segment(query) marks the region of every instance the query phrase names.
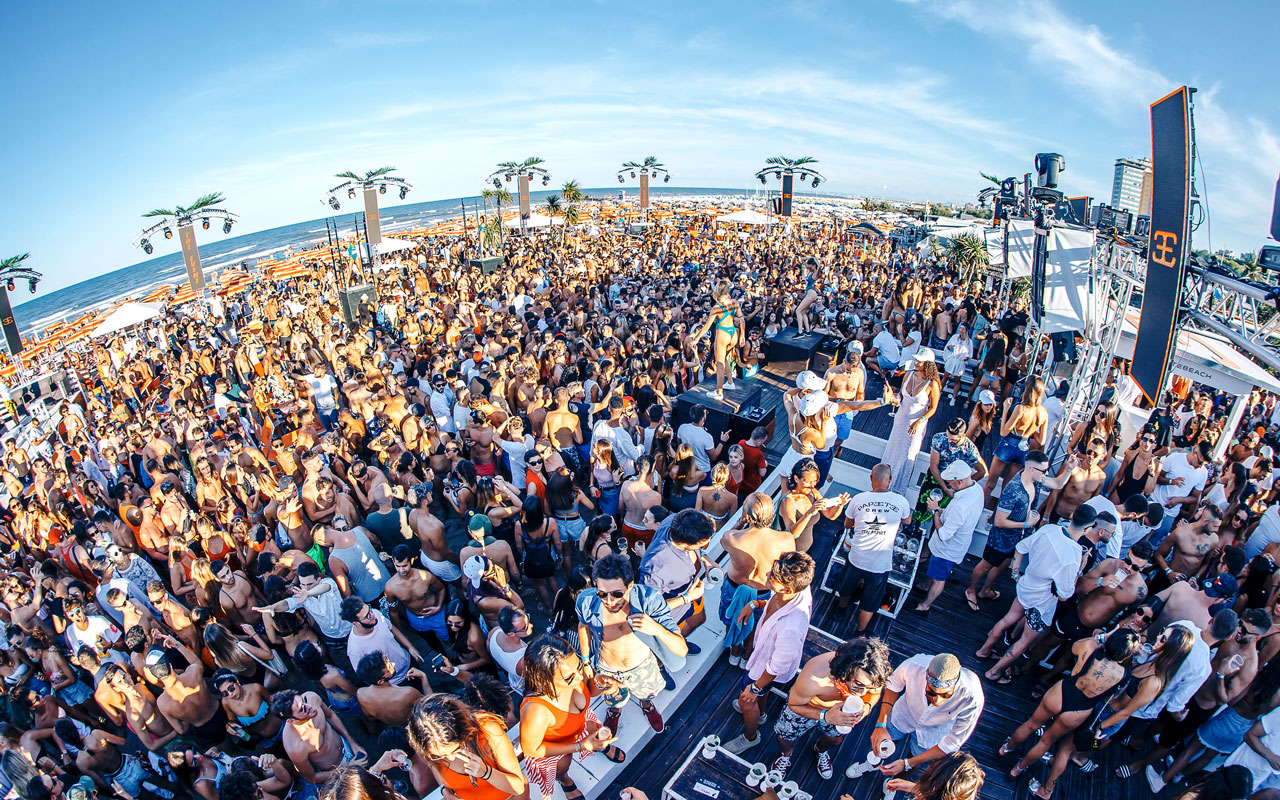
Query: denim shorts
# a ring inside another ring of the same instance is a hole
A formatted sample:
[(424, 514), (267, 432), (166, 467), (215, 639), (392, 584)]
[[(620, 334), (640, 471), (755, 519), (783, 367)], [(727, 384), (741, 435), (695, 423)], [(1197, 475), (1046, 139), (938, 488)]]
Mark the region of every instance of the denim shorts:
[(1014, 435), (1001, 438), (994, 450), (993, 456), (1008, 464), (1024, 464), (1028, 449), (1027, 439)]
[(1197, 737), (1202, 744), (1209, 749), (1219, 753), (1228, 754), (1232, 752), (1244, 742), (1246, 734), (1257, 720), (1243, 718), (1228, 705), (1199, 727)]

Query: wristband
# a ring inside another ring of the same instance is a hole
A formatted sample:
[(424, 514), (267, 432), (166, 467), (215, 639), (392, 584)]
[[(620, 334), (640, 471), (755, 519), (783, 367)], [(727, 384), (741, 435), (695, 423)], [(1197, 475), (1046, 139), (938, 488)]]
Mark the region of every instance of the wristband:
[(819, 721), (822, 723), (826, 724), (826, 718), (827, 709), (825, 708), (821, 711)]
[(1102, 586), (1103, 577), (1099, 577), (1097, 584), (1098, 588)]
[(873, 726), (876, 728), (886, 728), (887, 730), (887, 722), (878, 722)]

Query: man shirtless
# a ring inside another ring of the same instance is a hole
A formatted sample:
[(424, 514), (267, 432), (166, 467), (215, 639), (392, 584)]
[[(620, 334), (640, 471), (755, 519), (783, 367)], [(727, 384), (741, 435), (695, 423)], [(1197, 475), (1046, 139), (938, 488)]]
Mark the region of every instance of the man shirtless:
[(141, 627), (145, 634), (149, 636), (157, 627), (157, 620), (148, 607), (137, 599), (132, 597), (124, 589), (114, 586), (106, 591), (105, 599), (108, 605), (122, 616), (121, 629), (126, 631), (136, 626)]
[(75, 757), (76, 768), (102, 786), (109, 787), (123, 798), (137, 798), (142, 797), (167, 800), (174, 797), (173, 785), (166, 779), (158, 776), (153, 769), (140, 758), (125, 751), (126, 740), (122, 737), (105, 731), (94, 729), (81, 739), (78, 729), (54, 726), (62, 741), (78, 748)]
[(299, 692), (286, 688), (271, 697), (271, 712), (285, 720), (282, 741), (286, 752), (302, 779), (315, 786), (323, 785), (339, 765), (350, 761), (363, 762), (368, 756), (352, 739), (341, 720), (314, 691)]
[(567, 387), (561, 386), (554, 391), (555, 408), (547, 413), (544, 423), (545, 438), (552, 439), (565, 461), (575, 473), (580, 474), (586, 469), (582, 456), (581, 449), (584, 439), (580, 417), (569, 408), (571, 393)]
[[(830, 399), (837, 403), (849, 401), (861, 401), (865, 399), (865, 372), (861, 364), (862, 345), (855, 341), (850, 346), (848, 359), (841, 364), (829, 368), (824, 376), (826, 383), (826, 391)], [(849, 436), (852, 430), (853, 411), (846, 411), (836, 416), (836, 438), (834, 444), (834, 453), (838, 458), (843, 440)]]
[(425, 695), (432, 693), (427, 677), (421, 670), (412, 667), (407, 674), (407, 679), (417, 681), (420, 688), (412, 686), (407, 683), (397, 686), (389, 682), (395, 670), (382, 652), (373, 652), (365, 655), (356, 666), (356, 677), (361, 685), (356, 694), (360, 706), (365, 715), (387, 725), (403, 728), (407, 726), (410, 712), (414, 704)]
[(162, 691), (157, 700), (157, 707), (179, 733), (187, 735), (206, 748), (221, 742), (226, 736), (227, 718), (219, 700), (205, 683), (205, 668), (198, 655), (173, 636), (165, 635), (159, 638), (164, 647), (177, 650), (189, 664), (180, 674), (174, 670), (165, 651), (153, 648), (146, 655), (146, 670), (157, 680)]
[(347, 495), (336, 491), (333, 478), (326, 475), (319, 475), (312, 481), (304, 483), (301, 492), (302, 505), (307, 517), (315, 524), (328, 524), (337, 513), (349, 520), (357, 522), (361, 519), (355, 504)]
[(749, 586), (755, 594), (744, 597), (748, 602), (753, 602), (762, 591), (767, 591), (767, 579), (774, 562), (784, 553), (795, 551), (795, 540), (787, 533), (775, 530), (772, 525), (776, 515), (774, 503), (766, 493), (754, 493), (746, 498), (737, 527), (722, 534), (721, 543), (729, 557), (724, 584), (720, 592), (719, 617), (726, 627), (742, 608), (741, 603), (735, 609), (733, 599), (739, 586)]
[(158, 709), (155, 697), (142, 683), (134, 680), (125, 667), (116, 662), (105, 667), (104, 682), (121, 695), (124, 701), (124, 718), (128, 727), (139, 739), (148, 750), (159, 752), (178, 735), (178, 731), (167, 717)]
[[(434, 576), (447, 583), (454, 583), (461, 578), (460, 560), (452, 551), (446, 542), (443, 522), (430, 512), (429, 506), (432, 500), (432, 491), (425, 484), (412, 487), (405, 495), (409, 526), (415, 533), (421, 545), (420, 561)], [(503, 479), (494, 476), (495, 483)]]
[(1148, 604), (1158, 611), (1147, 631), (1148, 636), (1157, 635), (1171, 623), (1182, 620), (1190, 621), (1203, 631), (1208, 629), (1213, 617), (1210, 609), (1234, 597), (1238, 590), (1238, 581), (1233, 575), (1221, 574), (1212, 580), (1199, 587), (1190, 581), (1179, 581), (1152, 597)]
[(1090, 441), (1084, 453), (1076, 456), (1064, 485), (1051, 493), (1046, 507), (1051, 510), (1047, 519), (1061, 518), (1069, 521), (1077, 506), (1087, 501), (1100, 493), (1106, 480), (1105, 467), (1106, 452), (1105, 443), (1097, 439)]
[(146, 591), (148, 601), (161, 615), (160, 622), (191, 650), (198, 651), (202, 646), (200, 636), (191, 619), (190, 611), (169, 594), (161, 580), (155, 580), (148, 583)]
[(220, 560), (211, 563), (211, 570), (219, 582), (219, 603), (229, 620), (237, 625), (247, 624), (257, 628), (262, 622), (262, 614), (255, 609), (263, 604), (263, 599), (258, 591), (241, 572), (233, 570)]
[(125, 723), (127, 701), (123, 694), (111, 686), (105, 679), (105, 668), (95, 652), (90, 647), (81, 647), (72, 657), (75, 664), (90, 675), (94, 683), (93, 699), (102, 710), (106, 718), (117, 728), (123, 727)]
[(434, 649), (443, 650), (443, 641), (448, 639), (444, 608), (448, 599), (448, 593), (444, 584), (428, 570), (416, 568), (412, 552), (408, 546), (400, 544), (391, 551), (395, 572), (383, 589), (387, 600), (394, 604), (392, 610), (399, 628), (407, 621), (409, 627), (425, 637)]
[[(579, 648), (584, 662), (592, 664), (598, 676), (626, 687), (631, 698), (639, 703), (651, 727), (657, 732), (665, 730), (665, 722), (652, 700), (665, 686), (655, 649), (661, 651), (664, 664), (672, 673), (682, 668), (689, 647), (677, 624), (673, 621), (668, 604), (659, 591), (643, 584), (635, 583), (629, 558), (615, 554), (600, 559), (593, 567), (594, 587), (580, 593), (576, 605), (579, 618)], [(591, 653), (592, 642), (600, 642), (600, 652)]]
[(1210, 503), (1205, 503), (1192, 520), (1179, 523), (1155, 552), (1154, 561), (1157, 570), (1151, 581), (1153, 592), (1161, 592), (1174, 582), (1200, 576), (1205, 571), (1207, 558), (1219, 542), (1218, 530), (1223, 518), (1222, 511)]
[(635, 460), (636, 475), (632, 478), (624, 481), (620, 491), (620, 505), (624, 513), (620, 533), (631, 542), (639, 542), (647, 546), (652, 540), (655, 531), (645, 523), (646, 513), (652, 508), (662, 505), (662, 494), (655, 487), (654, 482), (656, 477), (653, 471), (653, 458), (647, 454)]
[(142, 516), (137, 525), (136, 537), (139, 547), (152, 559), (160, 563), (168, 562), (168, 551), (167, 546), (168, 536), (157, 513), (156, 505), (149, 495), (143, 495), (138, 501), (136, 511)]

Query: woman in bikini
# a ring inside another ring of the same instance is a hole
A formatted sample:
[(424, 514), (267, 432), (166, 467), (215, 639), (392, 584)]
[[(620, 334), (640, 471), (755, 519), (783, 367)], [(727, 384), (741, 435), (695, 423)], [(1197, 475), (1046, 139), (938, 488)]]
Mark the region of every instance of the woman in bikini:
[(1126, 452), (1120, 468), (1113, 479), (1110, 491), (1110, 499), (1118, 508), (1130, 497), (1137, 494), (1147, 496), (1154, 490), (1159, 474), (1160, 466), (1154, 454), (1158, 446), (1158, 430), (1155, 425), (1148, 424), (1144, 426), (1139, 436)]
[(724, 463), (717, 463), (711, 469), (711, 485), (700, 489), (697, 494), (695, 509), (704, 513), (711, 518), (716, 530), (720, 529), (728, 519), (738, 509), (738, 500), (736, 494), (727, 487), (730, 475), (730, 467)]
[(727, 280), (721, 279), (711, 294), (715, 304), (703, 327), (692, 340), (696, 341), (706, 336), (714, 327), (715, 333), (713, 341), (713, 362), (716, 372), (716, 390), (710, 396), (719, 400), (724, 398), (723, 389), (735, 389), (730, 370), (730, 355), (741, 341), (742, 315), (739, 305), (730, 295), (732, 284)]

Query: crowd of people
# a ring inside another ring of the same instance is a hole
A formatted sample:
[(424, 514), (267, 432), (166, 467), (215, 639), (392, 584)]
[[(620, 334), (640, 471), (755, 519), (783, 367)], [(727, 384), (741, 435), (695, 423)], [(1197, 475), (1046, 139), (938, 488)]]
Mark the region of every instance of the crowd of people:
[[(1233, 444), (1215, 459), (1227, 399), (1206, 391), (1172, 391), (1128, 445), (1117, 414), (1129, 379), (1113, 375), (1095, 414), (1069, 432), (1069, 457), (1056, 467), (1045, 454), (1066, 392), (1041, 380), (1066, 350), (1028, 341), (1024, 305), (963, 281), (946, 263), (835, 228), (722, 236), (699, 221), (630, 235), (614, 230), (509, 240), (503, 268), (488, 274), (465, 265), (465, 242), (427, 242), (378, 273), (320, 263), (310, 278), (252, 282), (244, 293), (173, 309), (142, 330), (64, 354), (84, 385), (25, 446), (4, 442), (4, 508), (1, 776), (28, 800), (148, 799), (383, 800), (424, 797), (439, 788), (448, 800), (540, 796), (582, 800), (568, 769), (573, 759), (629, 760), (616, 735), (625, 713), (662, 733), (661, 696), (699, 647), (688, 638), (714, 613), (722, 625), (743, 731), (724, 747), (742, 754), (770, 739), (786, 774), (797, 742), (813, 729), (817, 773), (832, 779), (836, 746), (856, 730), (893, 755), (876, 766), (894, 790), (929, 800), (975, 799), (988, 769), (963, 750), (985, 708), (983, 682), (1038, 681), (1039, 708), (1000, 748), (1012, 776), (1047, 758), (1042, 799), (1071, 764), (1090, 772), (1111, 742), (1142, 744), (1117, 779), (1144, 771), (1155, 787), (1182, 780), (1206, 800), (1275, 792), (1280, 761), (1280, 626), (1275, 559), (1280, 529), (1271, 469), (1280, 415), (1274, 396), (1257, 394)], [(899, 531), (922, 531), (919, 613), (929, 613), (988, 518), (987, 546), (963, 596), (970, 608), (1009, 607), (976, 654), (922, 653), (896, 663), (870, 628), (885, 600)], [(767, 428), (741, 438), (708, 428), (703, 405), (675, 425), (676, 396), (699, 391), (714, 399), (767, 364), (768, 341), (786, 325), (837, 337), (840, 357), (825, 375), (803, 372), (782, 402), (790, 441), (783, 492), (760, 492), (771, 467)], [(839, 524), (838, 609), (856, 608), (856, 635), (826, 654), (803, 658), (821, 564), (814, 543)], [(827, 478), (857, 413), (894, 405), (892, 431), (864, 493), (837, 493)], [(337, 286), (373, 281), (345, 318)], [(925, 442), (929, 421), (942, 405), (963, 411)], [(927, 451), (929, 465), (916, 500), (912, 466)], [(773, 720), (765, 709), (773, 687), (788, 696)], [(1006, 570), (1017, 583), (1012, 598), (996, 587)]]

